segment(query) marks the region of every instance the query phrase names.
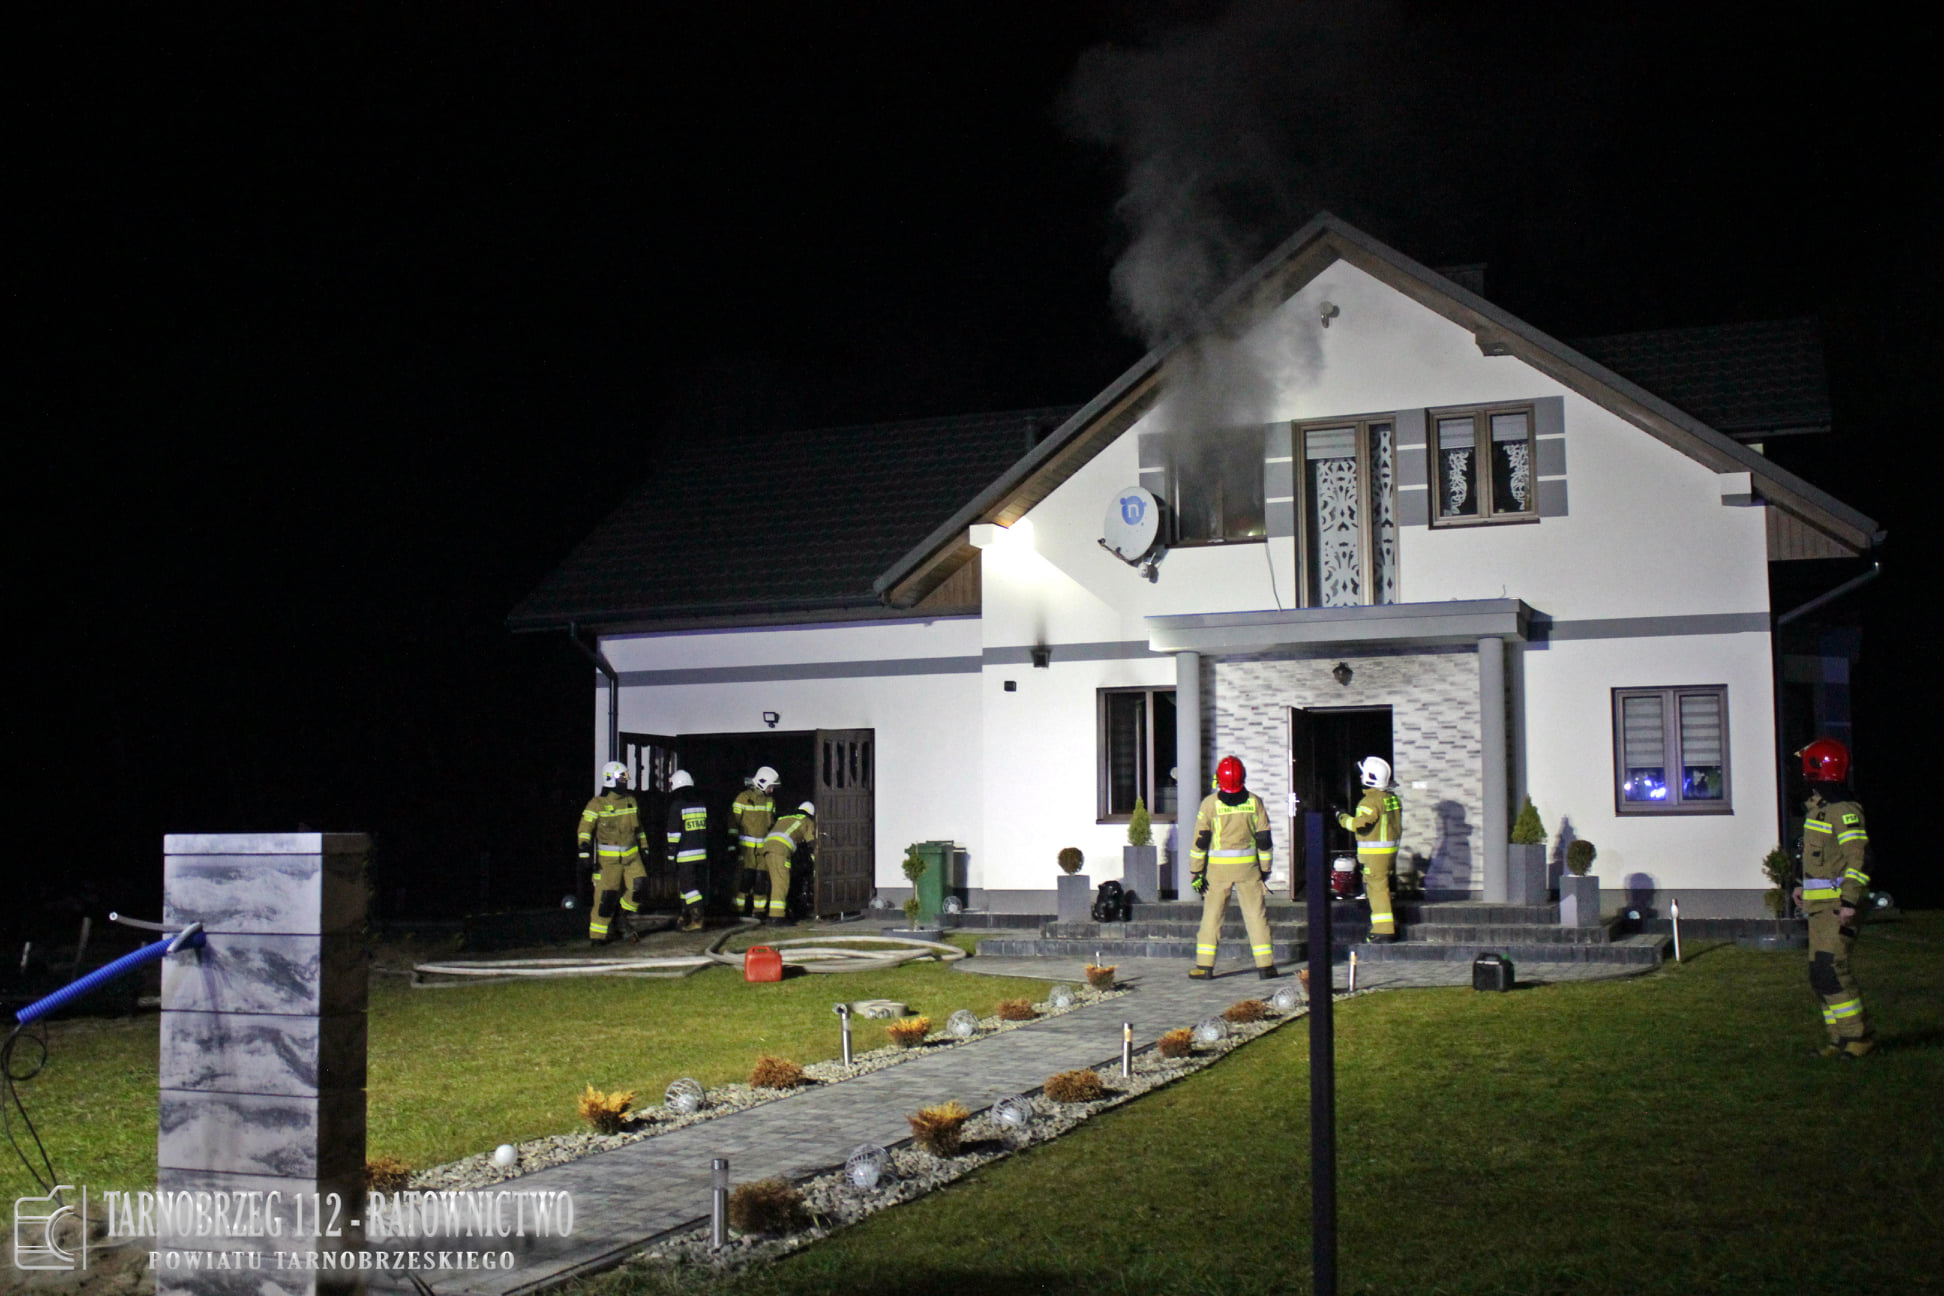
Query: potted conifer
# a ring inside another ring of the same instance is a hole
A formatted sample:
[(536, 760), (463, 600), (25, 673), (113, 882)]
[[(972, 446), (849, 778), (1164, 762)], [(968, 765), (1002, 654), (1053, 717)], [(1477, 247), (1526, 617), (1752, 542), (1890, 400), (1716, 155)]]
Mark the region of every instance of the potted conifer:
[(1510, 903), (1520, 905), (1539, 905), (1547, 902), (1547, 877), (1546, 836), (1543, 821), (1528, 795), (1511, 828), (1507, 850), (1507, 895)]
[(1123, 848), (1123, 887), (1142, 901), (1151, 903), (1158, 899), (1158, 870), (1157, 849), (1153, 843), (1150, 815), (1142, 799), (1138, 797), (1127, 827), (1127, 843)]

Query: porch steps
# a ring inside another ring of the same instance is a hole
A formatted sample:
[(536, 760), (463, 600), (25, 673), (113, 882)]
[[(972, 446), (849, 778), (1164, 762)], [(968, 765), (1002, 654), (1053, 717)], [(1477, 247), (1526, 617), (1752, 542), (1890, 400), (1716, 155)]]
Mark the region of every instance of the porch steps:
[[(1332, 905), (1333, 954), (1342, 961), (1354, 948), (1362, 961), (1466, 961), (1488, 950), (1520, 962), (1588, 962), (1658, 966), (1670, 942), (1664, 934), (1619, 934), (1617, 918), (1595, 927), (1560, 927), (1557, 905), (1509, 905), (1467, 901), (1397, 903), (1400, 937), (1394, 944), (1363, 945), (1368, 928), (1367, 908), (1360, 902), (1337, 902)], [(1194, 959), (1201, 905), (1198, 901), (1138, 904), (1126, 923), (1045, 923), (1036, 936), (1000, 936), (981, 943), (982, 952), (997, 955), (1115, 959), (1137, 957)], [(1273, 955), (1279, 964), (1306, 958), (1308, 933), (1305, 906), (1284, 901), (1267, 905)], [(1217, 960), (1248, 960), (1246, 929), (1232, 906), (1221, 933)]]

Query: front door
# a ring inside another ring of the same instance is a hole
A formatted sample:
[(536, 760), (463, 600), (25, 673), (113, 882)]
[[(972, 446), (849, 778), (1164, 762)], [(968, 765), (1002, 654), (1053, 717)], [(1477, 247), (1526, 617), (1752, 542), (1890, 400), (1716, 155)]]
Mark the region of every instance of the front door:
[(669, 803), (668, 781), (680, 766), (680, 754), (676, 739), (666, 736), (624, 732), (619, 735), (623, 754), (618, 758), (628, 766), (639, 809), (639, 820), (649, 842), (643, 862), (647, 877), (647, 909), (672, 911), (679, 908), (674, 868), (666, 856), (665, 828)]
[(860, 912), (868, 906), (874, 885), (874, 729), (817, 730), (814, 749), (817, 844), (815, 852), (814, 905), (819, 917)]
[(1300, 813), (1319, 812), (1325, 816), (1325, 852), (1331, 856), (1355, 852), (1355, 839), (1337, 825), (1336, 814), (1354, 809), (1362, 794), (1357, 764), (1372, 755), (1394, 764), (1392, 711), (1390, 706), (1330, 708), (1290, 708), (1288, 715), (1290, 790), (1299, 803), (1289, 810), (1292, 868), (1291, 895), (1301, 891), (1306, 865)]

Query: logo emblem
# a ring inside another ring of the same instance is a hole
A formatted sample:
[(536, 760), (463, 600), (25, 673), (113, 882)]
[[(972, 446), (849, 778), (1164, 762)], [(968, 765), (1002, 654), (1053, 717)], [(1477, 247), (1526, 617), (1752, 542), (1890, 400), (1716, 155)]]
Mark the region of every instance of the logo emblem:
[(1128, 525), (1135, 525), (1140, 522), (1145, 512), (1145, 502), (1140, 496), (1131, 494), (1120, 497), (1119, 502), (1122, 518)]
[(46, 1196), (17, 1198), (14, 1207), (14, 1229), (13, 1264), (20, 1270), (71, 1271), (77, 1269), (77, 1256), (61, 1247), (56, 1235), (62, 1221), (70, 1217), (83, 1220), (81, 1234), (85, 1240), (85, 1216), (78, 1214), (74, 1208), (60, 1202), (60, 1193), (72, 1190), (70, 1185), (58, 1185)]

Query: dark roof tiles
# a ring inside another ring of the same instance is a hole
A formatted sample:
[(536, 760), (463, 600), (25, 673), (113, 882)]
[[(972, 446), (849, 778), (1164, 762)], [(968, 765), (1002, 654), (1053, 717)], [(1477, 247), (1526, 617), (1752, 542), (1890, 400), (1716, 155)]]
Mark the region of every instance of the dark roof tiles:
[(1765, 433), (1827, 429), (1831, 416), (1820, 331), (1814, 319), (1787, 320), (1646, 331), (1573, 341), (1569, 345), (1712, 427), (1741, 440), (1755, 440)]

